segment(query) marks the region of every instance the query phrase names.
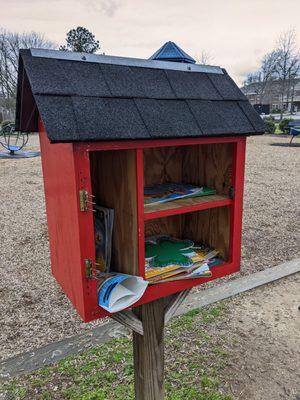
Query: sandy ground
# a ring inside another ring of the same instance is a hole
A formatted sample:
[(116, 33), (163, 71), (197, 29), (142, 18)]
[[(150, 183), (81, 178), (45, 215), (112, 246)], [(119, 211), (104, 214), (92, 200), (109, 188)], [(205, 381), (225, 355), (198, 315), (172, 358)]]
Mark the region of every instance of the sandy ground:
[(230, 310), (229, 314), (216, 327), (218, 336), (230, 334), (227, 352), (228, 356), (222, 381), (226, 382), (224, 389), (231, 394), (235, 400), (280, 400), (285, 399), (300, 400), (300, 311), (298, 307), (300, 303), (300, 273), (236, 297), (226, 303)]
[[(46, 221), (40, 158), (14, 160), (0, 160), (0, 278), (0, 358), (7, 358), (17, 354), (86, 330), (98, 323), (83, 324), (71, 305), (51, 275), (50, 271)], [(300, 180), (299, 176), (300, 156), (299, 147), (270, 146), (271, 143), (288, 142), (286, 138), (262, 137), (248, 139), (247, 156), (247, 172), (246, 177), (242, 258), (242, 274), (248, 274), (300, 256), (299, 236)], [(38, 141), (36, 135), (30, 139), (32, 149), (38, 149)]]

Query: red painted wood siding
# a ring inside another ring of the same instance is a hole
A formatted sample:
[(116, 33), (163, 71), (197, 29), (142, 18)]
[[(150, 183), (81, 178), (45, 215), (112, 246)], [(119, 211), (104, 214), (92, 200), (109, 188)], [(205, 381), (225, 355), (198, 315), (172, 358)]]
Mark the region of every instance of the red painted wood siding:
[(139, 274), (144, 277), (144, 223), (148, 217), (144, 214), (143, 175), (143, 149), (152, 147), (179, 146), (198, 144), (221, 143), (233, 143), (234, 148), (233, 159), (232, 185), (235, 189), (235, 195), (233, 200), (227, 200), (222, 205), (230, 207), (230, 215), (231, 223), (230, 238), (229, 261), (221, 267), (215, 268), (212, 277), (178, 281), (153, 285), (149, 286), (143, 297), (136, 305), (145, 303), (238, 271), (240, 267), (242, 214), (246, 137), (221, 137), (177, 139), (147, 140), (112, 142), (95, 142), (67, 144), (50, 144), (41, 121), (39, 125), (48, 224), (51, 255), (52, 272), (79, 313), (86, 322), (109, 315), (97, 305), (97, 281), (85, 277), (85, 270), (84, 259), (95, 261), (93, 214), (92, 210), (85, 212), (79, 211), (79, 190), (84, 189), (91, 193), (90, 161), (89, 156), (90, 151), (97, 151), (131, 149), (136, 149), (137, 187), (138, 246)]

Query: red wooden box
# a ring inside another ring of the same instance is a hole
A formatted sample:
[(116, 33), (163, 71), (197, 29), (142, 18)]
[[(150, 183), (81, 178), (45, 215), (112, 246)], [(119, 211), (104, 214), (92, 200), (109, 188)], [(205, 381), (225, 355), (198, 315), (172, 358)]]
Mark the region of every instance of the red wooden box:
[[(95, 268), (95, 254), (92, 200), (94, 195), (98, 204), (113, 208), (115, 212), (112, 255), (112, 270), (137, 275), (144, 276), (144, 239), (146, 234), (168, 233), (177, 237), (187, 237), (195, 241), (200, 241), (218, 249), (226, 262), (212, 269), (212, 277), (177, 281), (150, 285), (141, 299), (135, 306), (154, 300), (238, 271), (240, 266), (242, 212), (246, 136), (117, 141), (108, 142), (50, 143), (41, 120), (39, 127), (51, 256), (52, 272), (85, 322), (108, 315), (97, 303), (97, 280), (89, 275), (90, 267)], [(217, 195), (188, 199), (158, 205), (144, 210), (143, 188), (145, 184), (159, 183), (168, 181), (186, 182), (196, 184), (203, 184), (216, 189)]]

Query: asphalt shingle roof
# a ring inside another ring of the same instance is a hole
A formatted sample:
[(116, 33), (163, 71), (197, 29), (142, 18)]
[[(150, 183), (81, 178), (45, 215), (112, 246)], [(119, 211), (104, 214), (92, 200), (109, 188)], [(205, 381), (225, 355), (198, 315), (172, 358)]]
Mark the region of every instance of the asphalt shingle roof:
[(264, 123), (244, 95), (224, 70), (222, 74), (164, 69), (79, 61), (32, 56), (30, 50), (21, 50), (20, 55), (17, 99), (16, 128), (23, 131), (38, 131), (38, 114), (41, 118), (51, 142), (64, 142), (110, 140), (223, 135), (240, 135), (259, 134), (264, 132)]

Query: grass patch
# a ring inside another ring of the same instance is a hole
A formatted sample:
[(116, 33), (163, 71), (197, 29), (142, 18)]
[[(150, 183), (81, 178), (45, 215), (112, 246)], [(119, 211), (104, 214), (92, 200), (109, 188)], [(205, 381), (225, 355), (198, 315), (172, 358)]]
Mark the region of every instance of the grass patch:
[[(108, 343), (74, 356), (70, 356), (53, 366), (44, 368), (34, 373), (16, 378), (10, 380), (1, 386), (0, 393), (5, 393), (5, 399), (22, 400), (28, 399), (45, 400), (130, 400), (134, 399), (133, 369), (132, 356), (132, 342), (128, 339), (115, 339)], [(223, 386), (220, 376), (226, 358), (225, 343), (226, 337), (217, 338), (207, 331), (214, 331), (214, 325), (221, 321), (226, 312), (224, 305), (219, 305), (215, 307), (207, 307), (200, 310), (193, 310), (182, 316), (173, 319), (166, 330), (166, 369), (165, 374), (166, 400), (232, 400), (232, 398), (221, 390)]]
[(279, 123), (275, 123), (275, 126), (276, 128), (274, 133), (277, 134), (282, 134), (281, 130), (279, 128)]

